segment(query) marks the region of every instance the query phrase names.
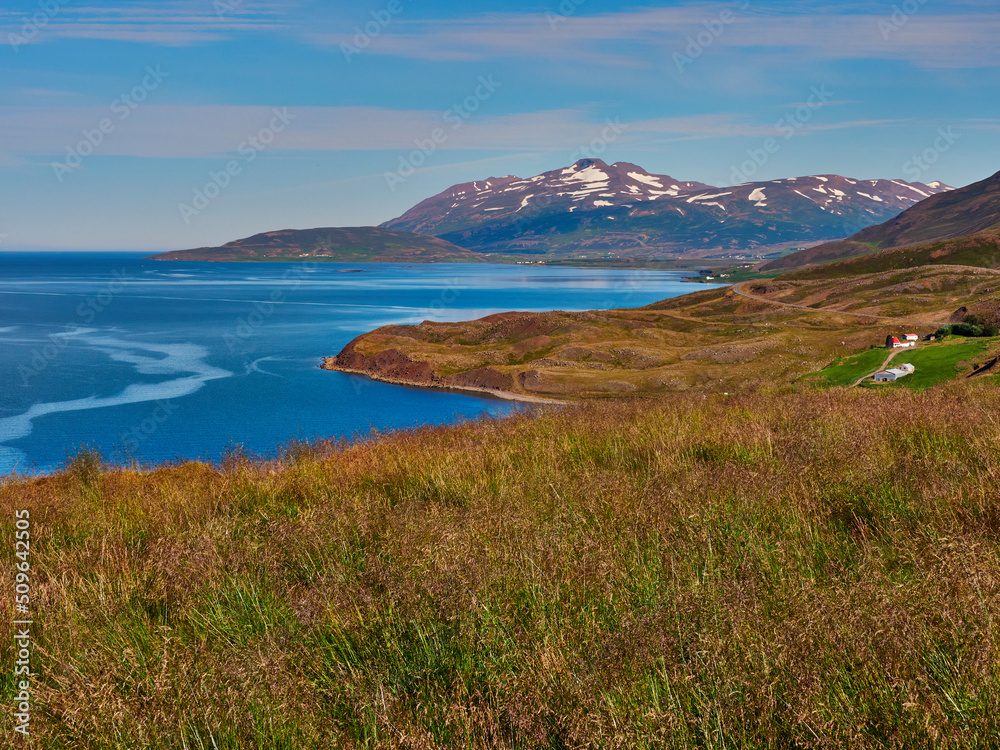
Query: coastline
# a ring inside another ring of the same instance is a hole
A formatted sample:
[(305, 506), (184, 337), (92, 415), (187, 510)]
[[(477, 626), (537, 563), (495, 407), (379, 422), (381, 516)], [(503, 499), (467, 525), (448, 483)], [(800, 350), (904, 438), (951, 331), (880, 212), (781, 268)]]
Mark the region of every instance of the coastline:
[(444, 392), (466, 393), (476, 395), (493, 397), (497, 399), (542, 405), (568, 405), (570, 401), (531, 396), (506, 391), (470, 386), (443, 385), (416, 383), (397, 378), (393, 378), (372, 373), (368, 371), (345, 367), (334, 363), (335, 357), (324, 358), (321, 369), (366, 377), (370, 380), (393, 385)]

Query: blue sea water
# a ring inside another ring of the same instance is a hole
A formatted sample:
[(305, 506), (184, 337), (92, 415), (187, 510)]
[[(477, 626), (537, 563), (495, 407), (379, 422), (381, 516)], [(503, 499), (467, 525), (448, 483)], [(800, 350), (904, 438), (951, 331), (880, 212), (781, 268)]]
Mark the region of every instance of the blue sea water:
[(236, 446), (255, 456), (272, 456), (288, 441), (363, 435), (369, 432), (503, 415), (523, 406), (501, 400), (376, 383), (361, 377), (319, 370), (319, 364), (360, 334), (385, 324), (468, 319), (508, 310), (578, 310), (638, 306), (692, 290), (678, 272), (603, 270), (530, 266), (449, 264), (233, 263), (158, 262), (143, 259), (142, 253), (28, 253), (0, 252), (0, 474), (51, 472), (83, 446), (99, 450), (108, 461), (148, 464), (179, 459), (217, 460)]

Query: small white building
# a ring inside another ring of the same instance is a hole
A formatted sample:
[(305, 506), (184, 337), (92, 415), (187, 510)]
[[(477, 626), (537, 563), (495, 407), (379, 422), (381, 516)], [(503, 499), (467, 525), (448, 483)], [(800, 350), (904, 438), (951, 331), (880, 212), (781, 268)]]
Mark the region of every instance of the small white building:
[(877, 382), (893, 382), (899, 379), (914, 372), (915, 368), (912, 364), (906, 363), (896, 367), (875, 374), (873, 379)]

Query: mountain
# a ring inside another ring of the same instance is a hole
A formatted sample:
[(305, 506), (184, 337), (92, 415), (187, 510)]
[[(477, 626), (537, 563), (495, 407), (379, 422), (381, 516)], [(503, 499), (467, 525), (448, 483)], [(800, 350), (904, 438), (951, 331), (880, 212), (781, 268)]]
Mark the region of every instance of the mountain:
[(440, 235), (519, 214), (534, 215), (540, 210), (568, 212), (654, 200), (660, 197), (710, 189), (710, 185), (694, 182), (683, 182), (668, 176), (650, 174), (637, 165), (621, 162), (609, 165), (598, 159), (582, 159), (569, 168), (555, 170), (527, 179), (509, 176), (459, 184), (419, 203), (399, 218), (386, 222), (382, 226), (430, 234)]
[[(882, 224), (865, 229), (844, 241), (826, 244), (791, 254), (762, 266), (760, 270), (782, 270), (872, 253), (876, 251), (913, 245), (939, 242), (977, 234), (989, 230), (1000, 230), (1000, 171), (991, 177), (968, 186), (932, 196)], [(988, 235), (983, 241), (989, 242)]]
[(952, 188), (940, 183), (912, 183), (896, 180), (855, 180), (835, 175), (800, 177), (719, 188), (648, 172), (634, 164), (620, 162), (610, 165), (598, 159), (583, 159), (568, 167), (529, 178), (509, 176), (455, 185), (381, 226), (431, 234), (480, 253), (582, 254), (587, 256), (622, 254), (639, 257), (703, 257), (739, 254), (755, 254), (843, 237), (890, 218), (919, 201)]
[(258, 234), (217, 247), (208, 247), (163, 253), (149, 257), (156, 260), (217, 261), (334, 261), (357, 262), (371, 261), (386, 262), (444, 262), (479, 261), (482, 257), (439, 238), (378, 227), (355, 227), (351, 228), (323, 228), (300, 230), (288, 229)]

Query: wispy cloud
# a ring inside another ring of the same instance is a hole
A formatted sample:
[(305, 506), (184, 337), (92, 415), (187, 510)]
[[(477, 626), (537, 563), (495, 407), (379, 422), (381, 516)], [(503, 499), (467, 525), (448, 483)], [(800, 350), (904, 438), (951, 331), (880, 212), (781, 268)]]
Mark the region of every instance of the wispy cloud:
[[(504, 59), (547, 59), (579, 64), (625, 67), (645, 66), (681, 50), (710, 24), (723, 29), (712, 41), (713, 50), (737, 50), (742, 56), (765, 55), (797, 64), (812, 60), (871, 59), (905, 60), (921, 68), (971, 68), (1000, 66), (1000, 15), (993, 0), (950, 2), (945, 10), (929, 3), (908, 15), (887, 4), (883, 13), (873, 13), (870, 4), (838, 4), (836, 8), (803, 1), (784, 4), (697, 2), (677, 6), (595, 14), (586, 4), (569, 16), (556, 13), (495, 13), (429, 20), (397, 19), (364, 50), (366, 54), (435, 61), (480, 61)], [(34, 43), (63, 39), (114, 40), (165, 46), (187, 46), (217, 42), (242, 34), (295, 34), (313, 45), (337, 46), (354, 42), (352, 14), (358, 23), (368, 17), (364, 12), (339, 10), (337, 20), (304, 19), (298, 0), (228, 1), (233, 12), (218, 12), (209, 0), (168, 0), (158, 3), (146, 1), (132, 4), (63, 6), (29, 42)], [(0, 34), (18, 33), (28, 14), (0, 9)], [(894, 11), (902, 21), (887, 33), (885, 24), (893, 24)], [(727, 10), (733, 17), (720, 27), (718, 19)]]
[[(130, 42), (164, 46), (187, 46), (221, 41), (240, 33), (281, 32), (291, 27), (285, 16), (291, 5), (277, 0), (266, 2), (245, 2), (230, 0), (217, 11), (212, 3), (193, 0), (169, 0), (159, 3), (142, 2), (128, 5), (75, 7), (66, 4), (53, 13), (44, 15), (44, 23), (32, 22), (33, 13), (20, 13), (10, 10), (0, 12), (0, 32), (6, 40), (9, 34), (22, 37), (22, 44), (44, 43), (60, 39), (86, 39)], [(22, 36), (26, 22), (34, 33)]]
[[(442, 150), (468, 150), (510, 152), (573, 149), (597, 138), (607, 123), (586, 108), (549, 110), (491, 116), (482, 115), (451, 131), (441, 112), (426, 110), (395, 110), (371, 107), (290, 107), (294, 123), (267, 147), (269, 152), (410, 151), (439, 127), (449, 134), (438, 147)], [(225, 106), (147, 105), (140, 107), (95, 149), (95, 155), (153, 158), (218, 158), (238, 151), (242, 143), (269, 124), (275, 108), (258, 106)], [(93, 129), (110, 111), (99, 107), (17, 107), (0, 111), (0, 161), (9, 164), (26, 157), (34, 161), (65, 157), (67, 148), (79, 143), (85, 129)], [(689, 116), (645, 119), (619, 123), (625, 128), (619, 144), (640, 147), (653, 143), (739, 137), (766, 137), (774, 134), (773, 124), (730, 112)], [(856, 120), (803, 126), (803, 130), (825, 130), (897, 125), (907, 121), (893, 120)], [(977, 121), (982, 128), (996, 121)]]
[[(399, 21), (365, 51), (369, 53), (435, 61), (480, 61), (512, 57), (560, 59), (573, 62), (635, 66), (644, 64), (650, 51), (668, 55), (685, 49), (685, 45), (726, 9), (734, 14), (711, 43), (716, 49), (735, 48), (744, 54), (786, 52), (791, 60), (880, 59), (902, 59), (924, 68), (995, 67), (999, 64), (1000, 15), (993, 6), (981, 12), (940, 14), (927, 7), (905, 18), (905, 22), (886, 35), (884, 23), (892, 23), (893, 10), (890, 6), (885, 14), (819, 12), (796, 7), (782, 11), (756, 7), (735, 11), (739, 4), (702, 3), (678, 7), (593, 15), (553, 16), (549, 14), (498, 14), (440, 21)], [(303, 37), (317, 45), (351, 44), (350, 34), (309, 31)]]

